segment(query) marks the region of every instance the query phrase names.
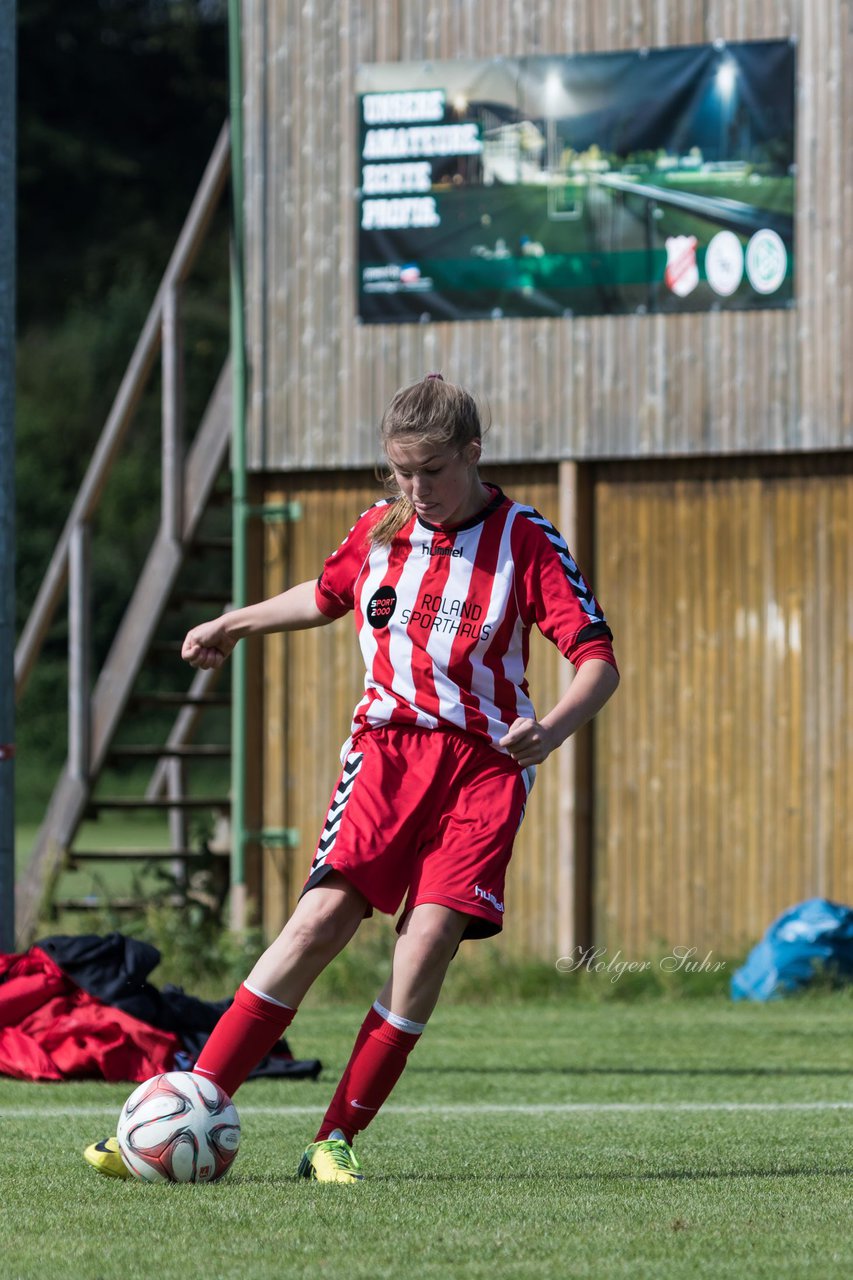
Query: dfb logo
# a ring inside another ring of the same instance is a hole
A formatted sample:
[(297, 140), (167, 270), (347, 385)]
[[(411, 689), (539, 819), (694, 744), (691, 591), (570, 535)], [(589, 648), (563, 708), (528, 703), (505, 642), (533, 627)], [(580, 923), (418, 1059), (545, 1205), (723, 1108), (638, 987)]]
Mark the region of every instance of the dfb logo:
[(391, 585), (380, 587), (371, 598), (367, 605), (366, 616), (368, 623), (375, 629), (380, 629), (387, 626), (395, 610), (397, 602), (396, 592)]

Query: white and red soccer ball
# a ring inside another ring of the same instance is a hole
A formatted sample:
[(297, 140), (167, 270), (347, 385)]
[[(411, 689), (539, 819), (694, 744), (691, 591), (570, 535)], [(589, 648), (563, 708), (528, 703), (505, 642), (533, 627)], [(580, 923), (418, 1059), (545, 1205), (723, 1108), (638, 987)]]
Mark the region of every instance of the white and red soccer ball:
[(152, 1182), (208, 1182), (217, 1180), (227, 1172), (237, 1153), (240, 1139), (240, 1122), (234, 1103), (217, 1084), (202, 1075), (186, 1071), (175, 1071), (156, 1076), (140, 1085), (126, 1101), (118, 1121), (117, 1135), (121, 1156), (129, 1170), (138, 1178)]

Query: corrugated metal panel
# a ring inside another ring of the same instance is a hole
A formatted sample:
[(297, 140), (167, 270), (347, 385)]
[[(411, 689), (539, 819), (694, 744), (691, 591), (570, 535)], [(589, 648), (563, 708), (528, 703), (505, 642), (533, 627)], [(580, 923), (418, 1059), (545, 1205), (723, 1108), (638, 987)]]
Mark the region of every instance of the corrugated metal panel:
[[(590, 458), (834, 448), (853, 443), (853, 387), (844, 357), (853, 339), (853, 88), (853, 17), (850, 0), (503, 0), (488, 5), (466, 0), (344, 0), (334, 7), (307, 0), (243, 0), (246, 57), (249, 330), (252, 373), (250, 456), (254, 470), (369, 465), (375, 456), (375, 424), (394, 389), (436, 367), (488, 397), (494, 420), (491, 454), (496, 459)], [(794, 311), (385, 326), (358, 326), (355, 317), (355, 73), (361, 62), (607, 50), (725, 39), (789, 38), (799, 39), (797, 306)]]
[[(352, 710), (363, 691), (364, 670), (351, 620), (346, 619), (316, 630), (266, 638), (264, 666), (264, 827), (298, 829), (300, 845), (292, 850), (269, 846), (264, 859), (262, 919), (267, 936), (273, 936), (293, 908), (310, 864), (337, 774), (340, 747), (348, 734)], [(509, 950), (555, 960), (571, 940), (572, 886), (565, 874), (567, 763), (554, 756), (539, 772), (516, 848), (507, 885), (507, 946)], [(360, 512), (382, 495), (369, 473), (330, 473), (303, 477), (287, 488), (271, 478), (264, 500), (272, 504), (298, 499), (303, 515), (296, 523), (267, 525), (264, 593), (269, 595), (318, 575), (324, 557), (338, 545)], [(484, 472), (519, 500), (531, 503), (559, 523), (558, 485), (555, 467), (526, 467), (504, 475), (498, 470)], [(535, 704), (544, 711), (556, 702), (571, 669), (554, 647), (535, 632), (531, 643), (530, 682)]]
[(661, 943), (729, 953), (756, 940), (774, 915), (804, 897), (820, 894), (848, 902), (853, 894), (853, 738), (849, 713), (853, 688), (853, 457), (758, 461), (676, 463), (620, 464), (602, 471), (596, 491), (596, 587), (603, 593), (616, 635), (623, 679), (619, 693), (596, 722), (596, 939), (636, 957), (658, 950)]

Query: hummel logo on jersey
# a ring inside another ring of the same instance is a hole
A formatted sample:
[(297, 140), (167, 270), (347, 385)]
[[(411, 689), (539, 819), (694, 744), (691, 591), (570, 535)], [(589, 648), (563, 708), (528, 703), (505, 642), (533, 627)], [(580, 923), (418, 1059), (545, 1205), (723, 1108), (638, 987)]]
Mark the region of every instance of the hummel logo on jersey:
[(462, 547), (434, 547), (422, 544), (422, 554), (431, 557), (439, 556), (454, 557), (462, 557)]
[(505, 910), (504, 903), (497, 900), (495, 896), (492, 892), (481, 889), (479, 885), (475, 885), (475, 895), (487, 901), (492, 905), (502, 914)]

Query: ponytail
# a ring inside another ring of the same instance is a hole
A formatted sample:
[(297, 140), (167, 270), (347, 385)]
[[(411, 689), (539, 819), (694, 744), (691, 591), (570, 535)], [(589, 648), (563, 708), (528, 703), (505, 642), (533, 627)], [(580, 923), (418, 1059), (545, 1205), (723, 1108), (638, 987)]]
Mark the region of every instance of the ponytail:
[(372, 531), (371, 541), (374, 546), (389, 546), (395, 535), (401, 531), (415, 514), (414, 507), (404, 495), (400, 494), (394, 500), (389, 503), (385, 512)]

